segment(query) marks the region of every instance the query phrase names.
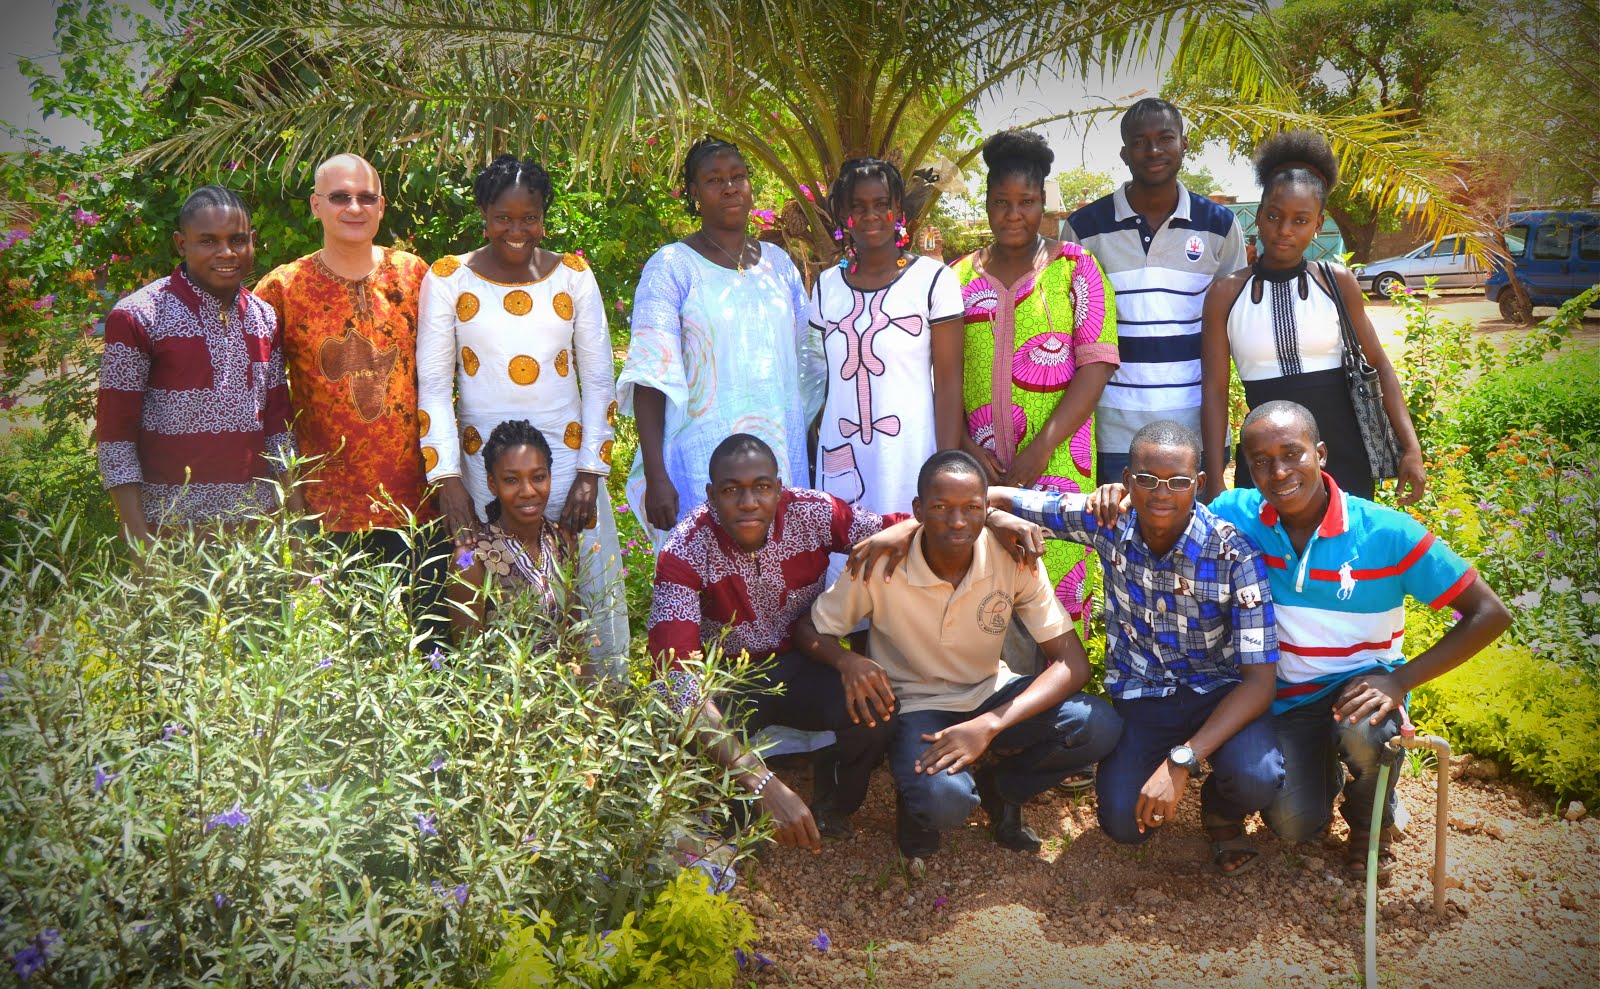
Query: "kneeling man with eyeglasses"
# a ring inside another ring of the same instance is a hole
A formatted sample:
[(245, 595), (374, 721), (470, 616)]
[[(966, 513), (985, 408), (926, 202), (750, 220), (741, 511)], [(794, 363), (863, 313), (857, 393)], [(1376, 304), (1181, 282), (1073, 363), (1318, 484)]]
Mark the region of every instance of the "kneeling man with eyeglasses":
[(1211, 842), (1211, 864), (1222, 875), (1237, 876), (1260, 862), (1245, 833), (1244, 818), (1272, 803), (1284, 780), (1284, 764), (1270, 718), (1278, 653), (1274, 615), (1266, 570), (1258, 549), (1233, 526), (1195, 502), (1204, 481), (1198, 436), (1180, 423), (1164, 419), (1142, 427), (1133, 438), (1123, 479), (1133, 511), (1101, 522), (1090, 510), (1090, 496), (991, 486), (989, 504), (1041, 525), (1050, 535), (1092, 546), (1104, 564), (1107, 632), (1105, 685), (1126, 727), (1114, 751), (1097, 767), (1096, 786), (1100, 827), (1118, 843), (1138, 844), (1173, 817), (1190, 778), (1202, 778), (1202, 762), (1212, 769), (1201, 788), (1201, 818)]

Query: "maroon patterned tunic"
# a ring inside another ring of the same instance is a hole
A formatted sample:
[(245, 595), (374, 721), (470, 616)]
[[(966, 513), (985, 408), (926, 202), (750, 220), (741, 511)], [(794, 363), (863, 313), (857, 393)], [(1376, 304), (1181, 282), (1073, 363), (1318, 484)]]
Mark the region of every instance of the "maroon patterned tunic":
[(675, 526), (658, 554), (648, 635), (649, 652), (671, 668), (729, 628), (723, 647), (734, 655), (743, 649), (757, 660), (791, 648), (791, 627), (823, 591), (830, 553), (847, 553), (853, 544), (907, 517), (902, 513), (882, 516), (850, 505), (832, 495), (808, 489), (786, 488), (780, 495), (778, 509), (766, 544), (754, 554), (739, 549), (722, 529), (708, 504), (700, 504)]
[(97, 412), (98, 460), (104, 488), (139, 482), (145, 516), (150, 525), (226, 520), (275, 507), (275, 493), (265, 478), (279, 470), (268, 458), (292, 450), (284, 363), (274, 311), (244, 288), (225, 312), (217, 299), (196, 287), (180, 269), (121, 299), (107, 319)]

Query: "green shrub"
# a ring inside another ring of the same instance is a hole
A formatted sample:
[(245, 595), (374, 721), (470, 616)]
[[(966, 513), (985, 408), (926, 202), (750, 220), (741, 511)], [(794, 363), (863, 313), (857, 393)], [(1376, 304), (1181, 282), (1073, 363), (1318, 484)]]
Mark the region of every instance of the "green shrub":
[[(136, 576), (118, 576), (121, 546), (72, 538), (82, 519), (33, 511), (0, 561), (0, 891), (0, 955), (13, 959), (46, 943), (44, 983), (106, 986), (483, 984), (512, 918), (560, 917), (552, 937), (583, 937), (649, 913), (676, 873), (675, 842), (721, 816), (731, 789), (725, 772), (691, 755), (689, 723), (632, 683), (587, 684), (569, 669), (586, 629), (566, 628), (547, 652), (515, 633), (533, 614), (513, 606), (489, 631), (454, 653), (421, 656), (411, 648), (402, 599), (405, 573), (339, 552), (316, 537), (294, 539), (273, 521), (208, 546), (166, 539)], [(706, 688), (719, 689), (741, 672), (708, 664)], [(724, 933), (744, 936), (732, 917)]]
[(1552, 436), (1570, 444), (1600, 439), (1600, 359), (1593, 350), (1578, 350), (1545, 362), (1533, 363), (1485, 374), (1455, 408), (1443, 440), (1445, 445), (1465, 444), (1481, 457), (1514, 429), (1538, 426)]
[(1446, 736), (1455, 746), (1508, 762), (1519, 775), (1562, 798), (1579, 797), (1592, 805), (1600, 800), (1600, 680), (1574, 664), (1561, 664), (1542, 657), (1528, 647), (1502, 642), (1461, 667), (1417, 689), (1412, 695), (1412, 716), (1421, 728)]
[(513, 924), (512, 933), (494, 960), (492, 989), (532, 989), (560, 984), (605, 989), (696, 989), (731, 986), (743, 962), (760, 958), (750, 950), (757, 932), (745, 908), (710, 890), (708, 874), (693, 869), (680, 872), (675, 880), (660, 891), (650, 909), (636, 922), (632, 912), (615, 929), (596, 934), (575, 932), (558, 937), (553, 917), (545, 911), (533, 925)]
[(118, 534), (118, 521), (109, 497), (102, 489), (92, 435), (84, 430), (67, 430), (53, 443), (44, 429), (24, 426), (0, 437), (0, 489), (12, 510), (0, 512), (0, 546), (13, 545), (19, 537), (15, 512), (25, 492), (29, 503), (60, 511), (69, 507), (80, 512), (83, 524), (81, 535), (87, 539)]

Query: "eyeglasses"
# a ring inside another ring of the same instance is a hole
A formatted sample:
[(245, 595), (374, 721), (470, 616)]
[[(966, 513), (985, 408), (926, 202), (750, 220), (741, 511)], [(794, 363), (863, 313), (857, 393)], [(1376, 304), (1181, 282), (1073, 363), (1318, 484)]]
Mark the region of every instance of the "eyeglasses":
[(381, 194), (371, 193), (364, 193), (352, 194), (347, 192), (339, 191), (326, 194), (319, 194), (326, 200), (337, 207), (344, 208), (349, 206), (352, 200), (364, 207), (375, 206), (382, 198)]
[(1160, 478), (1150, 473), (1136, 473), (1131, 475), (1133, 481), (1138, 487), (1148, 490), (1154, 490), (1164, 484), (1172, 491), (1177, 492), (1190, 490), (1195, 485), (1195, 478), (1180, 475), (1169, 478)]

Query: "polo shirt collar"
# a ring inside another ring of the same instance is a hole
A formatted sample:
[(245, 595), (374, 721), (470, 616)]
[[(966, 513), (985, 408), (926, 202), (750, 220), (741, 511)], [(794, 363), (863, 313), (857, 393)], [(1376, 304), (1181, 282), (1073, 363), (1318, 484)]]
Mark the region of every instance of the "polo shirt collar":
[[(1125, 182), (1113, 192), (1114, 216), (1119, 223), (1136, 218), (1139, 214), (1132, 208), (1127, 196), (1127, 189), (1131, 184), (1131, 180)], [(1186, 225), (1193, 219), (1189, 192), (1180, 181), (1177, 185), (1178, 199), (1176, 208), (1169, 221), (1183, 220)]]
[(1127, 524), (1119, 538), (1119, 542), (1130, 543), (1137, 537), (1138, 543), (1151, 558), (1164, 559), (1176, 553), (1187, 555), (1187, 547), (1191, 545), (1203, 546), (1209, 529), (1209, 524), (1201, 518), (1201, 512), (1205, 510), (1204, 506), (1197, 502), (1192, 510), (1190, 519), (1181, 535), (1165, 556), (1157, 556), (1137, 534), (1137, 519), (1136, 512), (1130, 510)]
[[(904, 566), (908, 584), (912, 586), (933, 586), (947, 583), (944, 579), (935, 574), (928, 565), (923, 552), (923, 541), (924, 531), (920, 526), (914, 537), (910, 552)], [(987, 578), (991, 571), (990, 542), (992, 538), (985, 527), (974, 544), (974, 557), (962, 584), (968, 584), (977, 579)]]
[[(1343, 534), (1349, 531), (1348, 507), (1345, 500), (1346, 496), (1327, 472), (1323, 470), (1322, 477), (1330, 495), (1327, 511), (1317, 530), (1318, 537), (1327, 538)], [(1279, 514), (1262, 493), (1262, 500), (1259, 512), (1259, 520), (1268, 527), (1276, 526), (1279, 521)]]

